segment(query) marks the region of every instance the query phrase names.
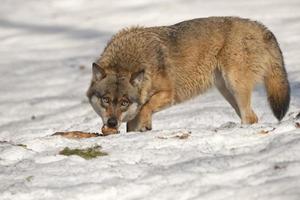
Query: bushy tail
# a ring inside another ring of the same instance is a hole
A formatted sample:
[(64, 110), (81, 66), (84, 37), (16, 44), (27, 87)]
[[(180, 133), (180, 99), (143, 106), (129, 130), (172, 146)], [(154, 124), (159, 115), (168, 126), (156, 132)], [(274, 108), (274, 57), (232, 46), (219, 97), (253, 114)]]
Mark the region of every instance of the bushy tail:
[(282, 64), (276, 64), (271, 67), (264, 80), (270, 106), (276, 118), (280, 121), (285, 115), (288, 110), (290, 102), (290, 88), (288, 80), (286, 71), (284, 67), (283, 62), (281, 62)]
[(290, 102), (290, 87), (286, 72), (282, 53), (276, 38), (272, 32), (266, 29), (265, 32), (264, 37), (266, 44), (266, 49), (269, 53), (270, 59), (270, 65), (265, 76), (264, 80), (270, 106), (276, 118), (280, 121), (285, 115), (288, 110)]

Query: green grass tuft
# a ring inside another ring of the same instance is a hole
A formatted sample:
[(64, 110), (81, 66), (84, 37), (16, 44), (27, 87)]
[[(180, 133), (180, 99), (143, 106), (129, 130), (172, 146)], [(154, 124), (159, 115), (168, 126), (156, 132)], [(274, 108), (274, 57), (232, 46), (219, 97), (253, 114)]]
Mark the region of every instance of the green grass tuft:
[(109, 155), (106, 152), (100, 151), (101, 147), (99, 146), (94, 146), (96, 147), (85, 148), (87, 149), (82, 149), (74, 148), (76, 149), (71, 149), (67, 147), (63, 149), (63, 150), (58, 153), (61, 155), (69, 156), (73, 155), (77, 155), (87, 160), (95, 158), (99, 156), (104, 156)]
[(31, 182), (34, 176), (28, 176), (27, 178), (26, 176), (26, 181), (29, 182)]
[(15, 146), (21, 146), (19, 147), (27, 148), (27, 145), (23, 144), (18, 144)]

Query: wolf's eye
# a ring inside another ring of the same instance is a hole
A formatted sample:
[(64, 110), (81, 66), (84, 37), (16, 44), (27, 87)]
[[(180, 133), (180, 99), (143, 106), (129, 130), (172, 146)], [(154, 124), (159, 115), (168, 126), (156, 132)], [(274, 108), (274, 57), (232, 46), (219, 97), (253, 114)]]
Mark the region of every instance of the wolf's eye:
[(101, 99), (104, 104), (105, 102), (105, 104), (109, 103), (109, 98), (107, 97), (102, 97)]
[(127, 107), (129, 104), (130, 103), (126, 100), (122, 100), (121, 103), (122, 108), (123, 107)]

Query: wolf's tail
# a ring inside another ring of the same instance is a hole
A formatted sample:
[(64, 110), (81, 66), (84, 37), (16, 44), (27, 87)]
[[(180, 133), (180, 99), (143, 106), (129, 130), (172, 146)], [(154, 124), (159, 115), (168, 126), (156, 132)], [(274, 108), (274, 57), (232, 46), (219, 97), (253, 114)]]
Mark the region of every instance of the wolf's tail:
[(288, 110), (290, 102), (290, 87), (289, 82), (287, 77), (287, 73), (284, 66), (284, 62), (282, 54), (279, 46), (274, 35), (270, 31), (268, 36), (269, 44), (269, 52), (271, 56), (271, 64), (264, 78), (264, 80), (270, 106), (276, 118), (280, 121), (285, 115)]

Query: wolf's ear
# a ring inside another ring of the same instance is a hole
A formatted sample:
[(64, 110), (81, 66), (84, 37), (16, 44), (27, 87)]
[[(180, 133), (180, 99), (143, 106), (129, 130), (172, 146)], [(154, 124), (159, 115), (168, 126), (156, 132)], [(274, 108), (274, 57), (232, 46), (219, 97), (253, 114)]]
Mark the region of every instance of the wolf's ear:
[(130, 81), (133, 86), (140, 86), (144, 79), (144, 72), (145, 74), (144, 70), (140, 71), (139, 71), (132, 74), (131, 77)]
[(93, 75), (93, 80), (97, 81), (101, 80), (106, 76), (105, 72), (97, 63), (93, 63), (92, 65)]

